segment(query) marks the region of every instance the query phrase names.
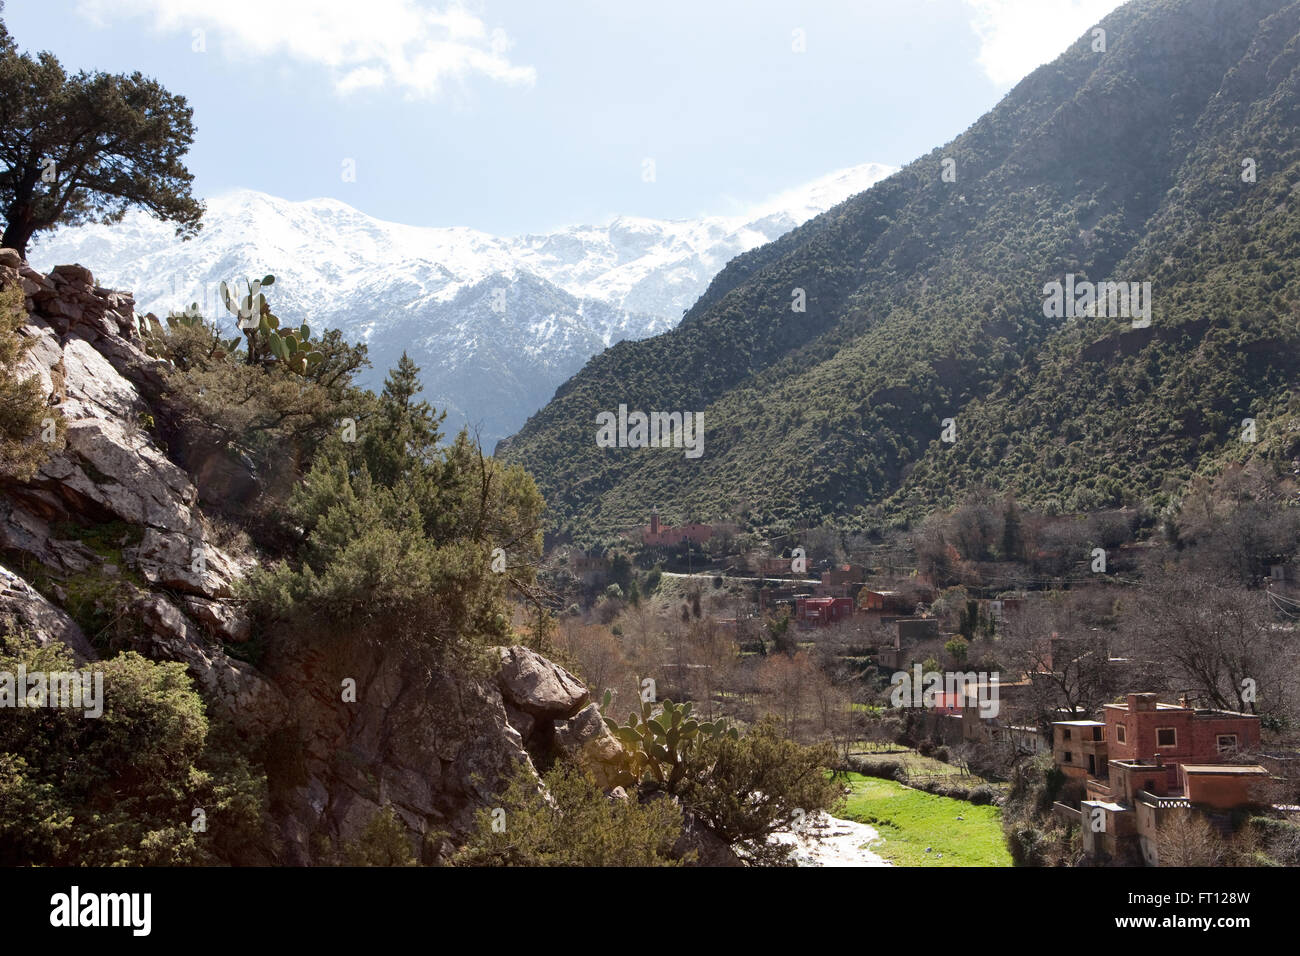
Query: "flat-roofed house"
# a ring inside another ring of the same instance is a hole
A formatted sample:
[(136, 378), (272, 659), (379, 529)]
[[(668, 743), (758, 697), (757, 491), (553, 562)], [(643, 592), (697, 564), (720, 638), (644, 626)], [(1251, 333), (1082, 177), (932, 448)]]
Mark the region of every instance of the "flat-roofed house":
[[(1079, 818), (1084, 851), (1118, 857), (1133, 851), (1148, 865), (1159, 865), (1159, 831), (1175, 814), (1202, 813), (1214, 815), (1264, 804), (1271, 775), (1263, 766), (1227, 762), (1239, 751), (1257, 749), (1261, 737), (1259, 716), (1190, 706), (1185, 699), (1179, 704), (1161, 703), (1153, 693), (1129, 693), (1123, 703), (1104, 704), (1101, 720), (1066, 720), (1053, 722), (1053, 761), (1067, 776), (1084, 781), (1086, 797), (1080, 801)], [(1062, 816), (1075, 812), (1061, 804)]]

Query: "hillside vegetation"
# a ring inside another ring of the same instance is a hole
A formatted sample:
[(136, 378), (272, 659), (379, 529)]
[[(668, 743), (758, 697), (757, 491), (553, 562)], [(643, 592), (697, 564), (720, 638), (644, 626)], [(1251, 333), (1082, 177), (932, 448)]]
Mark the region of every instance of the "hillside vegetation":
[[(1198, 471), (1254, 456), (1285, 463), (1298, 454), (1296, 386), (1300, 324), (1296, 312), (1300, 223), (1292, 194), (1299, 180), (1300, 4), (1282, 0), (1138, 0), (1104, 19), (1105, 50), (1091, 32), (1026, 79), (965, 133), (801, 228), (728, 264), (676, 329), (646, 341), (620, 344), (595, 358), (497, 452), (535, 474), (560, 530), (600, 537), (643, 521), (652, 505), (698, 519), (736, 518), (750, 525), (835, 518), (862, 526), (917, 516), (982, 484), (1027, 500), (1083, 510), (1166, 496)], [(598, 448), (595, 415), (622, 405), (644, 411), (703, 411), (704, 455), (687, 459), (680, 449)], [(1152, 283), (1153, 317), (1145, 329), (1126, 317), (1046, 317), (1044, 286), (1072, 274), (1078, 281)], [(1246, 418), (1255, 419), (1255, 442), (1241, 441)], [(946, 419), (954, 419), (955, 442), (940, 441)]]

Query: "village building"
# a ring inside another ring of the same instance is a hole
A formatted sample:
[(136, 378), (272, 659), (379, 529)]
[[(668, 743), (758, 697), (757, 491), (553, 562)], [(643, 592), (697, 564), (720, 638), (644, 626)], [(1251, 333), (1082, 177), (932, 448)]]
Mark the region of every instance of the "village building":
[(661, 525), (656, 506), (651, 513), (649, 525), (641, 527), (640, 534), (642, 544), (652, 546), (664, 546), (673, 547), (686, 542), (700, 546), (710, 540), (713, 535), (713, 529), (711, 525), (695, 523), (689, 523), (678, 526)]
[(849, 619), (854, 615), (856, 604), (852, 598), (844, 597), (797, 597), (795, 619), (800, 627), (827, 627), (835, 623)]
[(1062, 773), (1084, 783), (1085, 795), (1078, 810), (1057, 803), (1058, 814), (1079, 823), (1085, 852), (1119, 858), (1134, 850), (1147, 865), (1159, 865), (1158, 832), (1170, 815), (1197, 812), (1220, 816), (1225, 812), (1265, 804), (1263, 785), (1272, 780), (1269, 771), (1260, 765), (1228, 763), (1234, 753), (1259, 747), (1261, 725), (1257, 715), (1192, 707), (1185, 700), (1179, 704), (1161, 703), (1152, 693), (1130, 693), (1124, 703), (1104, 705), (1101, 720), (1069, 720), (1053, 722), (1053, 760)]
[(915, 604), (908, 601), (902, 592), (891, 590), (880, 591), (864, 588), (858, 593), (858, 603), (862, 612), (883, 615), (909, 616), (915, 611)]
[(939, 621), (935, 618), (900, 617), (900, 618), (882, 618), (883, 622), (892, 625), (893, 636), (892, 643), (877, 649), (877, 663), (881, 668), (889, 670), (899, 670), (906, 664), (907, 652), (911, 647), (927, 641), (936, 640), (940, 637)]

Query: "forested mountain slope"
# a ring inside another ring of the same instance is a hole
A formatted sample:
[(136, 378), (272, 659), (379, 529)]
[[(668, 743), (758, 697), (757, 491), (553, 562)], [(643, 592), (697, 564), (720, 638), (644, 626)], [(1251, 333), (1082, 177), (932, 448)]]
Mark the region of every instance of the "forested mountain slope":
[[(1300, 226), (1293, 190), (1300, 179), (1299, 76), (1300, 4), (1279, 0), (1137, 0), (1101, 21), (1105, 44), (1092, 32), (1029, 77), (962, 135), (790, 234), (731, 261), (676, 329), (648, 340), (622, 343), (592, 359), (499, 453), (533, 471), (561, 528), (599, 535), (635, 524), (656, 504), (673, 519), (737, 517), (755, 524), (831, 517), (870, 523), (947, 503), (965, 487), (981, 483), (1081, 509), (1163, 494), (1211, 460), (1254, 454), (1294, 457), (1300, 420), (1293, 401), (1300, 361), (1300, 327), (1295, 312)], [(622, 405), (645, 411), (703, 411), (705, 454), (689, 459), (678, 449), (597, 447), (596, 414)], [(1046, 317), (1044, 286), (1071, 275), (1083, 281), (1150, 282), (1154, 307), (1150, 328), (1134, 328), (1131, 317)], [(1257, 443), (1240, 442), (1244, 418), (1255, 418)], [(939, 441), (947, 418), (955, 419), (955, 442)]]

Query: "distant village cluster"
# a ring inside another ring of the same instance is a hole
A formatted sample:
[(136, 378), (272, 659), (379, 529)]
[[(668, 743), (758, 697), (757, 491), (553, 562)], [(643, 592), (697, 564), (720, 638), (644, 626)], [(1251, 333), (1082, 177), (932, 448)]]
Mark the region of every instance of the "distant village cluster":
[[(1167, 556), (1156, 536), (1141, 533), (1142, 517), (1124, 514), (1055, 517), (1007, 514), (988, 548), (961, 537), (961, 526), (927, 527), (894, 541), (855, 541), (839, 548), (813, 531), (765, 538), (727, 524), (665, 521), (656, 509), (609, 549), (555, 548), (551, 562), (574, 599), (559, 628), (569, 653), (588, 658), (602, 628), (610, 637), (597, 671), (616, 689), (620, 670), (634, 683), (652, 675), (657, 694), (751, 720), (776, 713), (793, 737), (836, 742), (847, 766), (871, 773), (882, 765), (899, 774), (896, 753), (912, 761), (907, 782), (942, 793), (992, 788), (1010, 821), (1021, 789), (1032, 788), (1038, 808), (1015, 825), (1053, 836), (1057, 863), (1186, 864), (1189, 844), (1241, 837), (1247, 819), (1279, 820), (1300, 834), (1299, 757), (1286, 718), (1259, 711), (1255, 694), (1266, 693), (1275, 708), (1286, 687), (1255, 688), (1271, 680), (1264, 661), (1294, 665), (1294, 626), (1282, 611), (1300, 607), (1293, 562), (1278, 557), (1249, 568), (1251, 590), (1239, 591), (1207, 583), (1197, 568), (1161, 577)], [(1228, 681), (1191, 686), (1166, 663), (1218, 613), (1230, 617), (1247, 607), (1258, 617), (1260, 663), (1235, 695)], [(924, 674), (935, 678), (934, 693), (913, 692)], [(1269, 658), (1265, 642), (1277, 642), (1278, 656)], [(1110, 562), (1094, 559), (1100, 543)], [(903, 680), (910, 690), (890, 696)]]

